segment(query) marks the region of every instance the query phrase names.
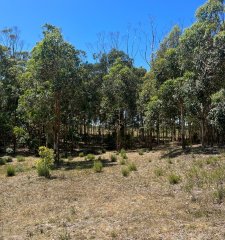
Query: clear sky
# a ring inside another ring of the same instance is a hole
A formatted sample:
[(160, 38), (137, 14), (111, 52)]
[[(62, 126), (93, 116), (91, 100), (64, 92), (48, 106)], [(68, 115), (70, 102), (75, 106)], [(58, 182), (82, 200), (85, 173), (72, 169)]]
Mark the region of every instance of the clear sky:
[[(21, 37), (25, 43), (25, 48), (29, 50), (32, 49), (36, 42), (40, 40), (42, 35), (41, 25), (49, 23), (60, 27), (66, 40), (72, 43), (76, 48), (84, 50), (90, 54), (90, 44), (95, 45), (97, 41), (97, 34), (101, 32), (114, 32), (119, 31), (121, 36), (125, 35), (129, 25), (135, 28), (141, 23), (144, 28), (148, 31), (148, 21), (149, 17), (154, 20), (159, 35), (166, 34), (174, 24), (178, 23), (184, 27), (189, 26), (194, 20), (194, 14), (197, 8), (205, 2), (205, 0), (128, 0), (41, 0), (0, 0), (1, 5), (0, 24), (0, 28), (16, 26), (21, 30)], [(136, 56), (136, 65), (142, 66), (146, 66), (140, 55)]]

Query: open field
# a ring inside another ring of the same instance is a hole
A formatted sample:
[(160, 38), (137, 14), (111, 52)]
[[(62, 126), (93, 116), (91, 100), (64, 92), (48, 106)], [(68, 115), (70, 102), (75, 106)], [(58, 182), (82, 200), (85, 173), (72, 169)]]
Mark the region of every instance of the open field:
[[(102, 173), (95, 173), (92, 168), (93, 163), (78, 157), (65, 161), (61, 168), (51, 171), (52, 179), (39, 178), (34, 167), (36, 159), (32, 157), (26, 157), (24, 161), (18, 162), (15, 157), (12, 163), (0, 166), (0, 240), (49, 239), (67, 240), (72, 239), (164, 239), (225, 239), (225, 206), (223, 201), (225, 197), (225, 191), (223, 185), (225, 181), (225, 155), (221, 150), (213, 149), (203, 152), (197, 147), (185, 153), (178, 148), (171, 147), (141, 154), (137, 152), (127, 152), (128, 159), (123, 167), (120, 163), (120, 156), (117, 156), (117, 162), (110, 162), (111, 151), (101, 155), (104, 167)], [(137, 166), (137, 171), (133, 171), (125, 178), (120, 170), (132, 162)], [(9, 164), (15, 165), (17, 170), (16, 177), (6, 177), (6, 169)]]

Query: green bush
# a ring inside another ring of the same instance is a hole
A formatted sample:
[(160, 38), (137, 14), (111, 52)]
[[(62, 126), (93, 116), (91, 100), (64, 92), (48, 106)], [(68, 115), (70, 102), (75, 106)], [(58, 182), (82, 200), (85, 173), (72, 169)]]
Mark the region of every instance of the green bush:
[(129, 169), (127, 167), (123, 167), (121, 170), (122, 174), (124, 177), (128, 177), (130, 173)]
[(5, 159), (6, 163), (7, 161), (8, 163), (13, 161), (13, 158), (10, 156), (4, 156), (3, 159)]
[(113, 154), (110, 156), (110, 158), (112, 162), (116, 162), (117, 160), (117, 156)]
[(95, 160), (95, 156), (92, 154), (88, 154), (85, 158), (85, 160), (89, 161), (87, 160), (91, 161), (94, 161)]
[(46, 147), (39, 147), (39, 154), (41, 158), (42, 159), (38, 160), (36, 165), (37, 171), (39, 176), (43, 176), (47, 178), (51, 177), (50, 176), (50, 168), (53, 164), (54, 156), (54, 152), (53, 150)]
[(25, 157), (21, 156), (17, 156), (17, 161), (20, 162), (24, 162), (25, 161)]
[(79, 158), (80, 156), (81, 158), (85, 156), (84, 152), (80, 152), (79, 154)]
[(127, 157), (125, 149), (122, 148), (120, 152), (120, 156), (124, 159), (125, 159), (129, 158)]
[(15, 171), (16, 173), (15, 168), (13, 165), (9, 165), (7, 168), (7, 175), (8, 177), (15, 176)]
[(144, 150), (142, 149), (141, 148), (138, 152), (139, 155), (144, 155)]
[(5, 165), (6, 164), (6, 160), (4, 158), (0, 158), (0, 165)]
[(124, 158), (122, 158), (119, 163), (121, 164), (119, 165), (125, 165), (126, 163), (126, 162)]
[(103, 165), (101, 161), (97, 160), (98, 161), (94, 161), (94, 163), (93, 168), (95, 172), (100, 173), (102, 171), (103, 167)]
[(128, 167), (129, 171), (137, 171), (137, 167), (136, 167), (135, 163), (129, 163)]
[(40, 162), (39, 162), (36, 167), (37, 168), (38, 176), (40, 176), (48, 178), (50, 177), (50, 170), (48, 166)]
[(178, 175), (173, 173), (168, 176), (169, 183), (174, 185), (179, 183), (181, 181), (181, 177)]

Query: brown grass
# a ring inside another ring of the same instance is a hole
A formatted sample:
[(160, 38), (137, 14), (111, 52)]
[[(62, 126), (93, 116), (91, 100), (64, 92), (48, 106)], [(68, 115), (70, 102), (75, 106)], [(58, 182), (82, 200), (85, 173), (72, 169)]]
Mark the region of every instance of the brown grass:
[[(139, 156), (138, 152), (127, 152), (128, 160), (136, 164), (138, 171), (132, 173), (125, 179), (121, 173), (121, 165), (117, 163), (110, 163), (111, 152), (102, 155), (102, 159), (110, 159), (103, 161), (105, 166), (101, 174), (94, 173), (91, 161), (84, 168), (81, 161), (78, 166), (79, 157), (65, 163), (62, 168), (52, 171), (52, 179), (45, 179), (37, 176), (36, 170), (31, 167), (35, 165), (35, 158), (26, 158), (26, 162), (18, 163), (14, 160), (12, 164), (23, 166), (25, 172), (18, 172), (15, 177), (9, 178), (5, 177), (5, 170), (7, 166), (0, 166), (0, 239), (20, 240), (27, 239), (137, 239), (225, 239), (224, 219), (225, 213), (225, 203), (218, 204), (213, 198), (214, 185), (199, 187), (195, 186), (187, 192), (186, 187), (188, 181), (187, 172), (195, 165), (198, 160), (203, 162), (199, 166), (206, 171), (218, 167), (216, 161), (207, 161), (209, 154), (201, 153), (194, 153), (185, 154), (179, 149), (162, 149)], [(168, 175), (175, 172), (182, 177), (182, 182), (176, 185), (171, 185), (168, 180)], [(173, 164), (168, 163), (168, 156), (175, 151), (179, 151), (177, 155), (172, 157)], [(163, 175), (159, 177), (155, 175), (155, 169), (163, 169)], [(225, 159), (221, 154), (218, 162), (221, 166), (225, 164)]]

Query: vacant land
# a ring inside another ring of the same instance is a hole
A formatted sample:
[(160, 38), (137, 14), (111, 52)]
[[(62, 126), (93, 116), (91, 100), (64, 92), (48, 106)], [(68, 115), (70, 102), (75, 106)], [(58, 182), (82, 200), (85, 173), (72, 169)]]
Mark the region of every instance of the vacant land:
[[(0, 166), (0, 239), (13, 239), (17, 240), (32, 239), (57, 239), (61, 240), (74, 239), (195, 239), (225, 239), (225, 206), (223, 202), (225, 196), (225, 192), (223, 184), (225, 179), (225, 156), (222, 150), (214, 149), (203, 151), (196, 146), (188, 152), (184, 152), (174, 147), (147, 152), (127, 152), (127, 158), (125, 165), (121, 165), (121, 157), (117, 154), (117, 162), (110, 162), (111, 151), (101, 155), (104, 168), (101, 173), (95, 173), (92, 168), (93, 162), (80, 157), (65, 159), (62, 167), (51, 171), (52, 179), (46, 179), (38, 176), (34, 167), (36, 159), (32, 157), (26, 157), (24, 161), (18, 161), (15, 157), (12, 163)], [(6, 169), (9, 164), (15, 165), (17, 171), (15, 177), (6, 177)], [(129, 172), (128, 177), (123, 176), (122, 169), (127, 168), (130, 162), (137, 166), (137, 171)]]

